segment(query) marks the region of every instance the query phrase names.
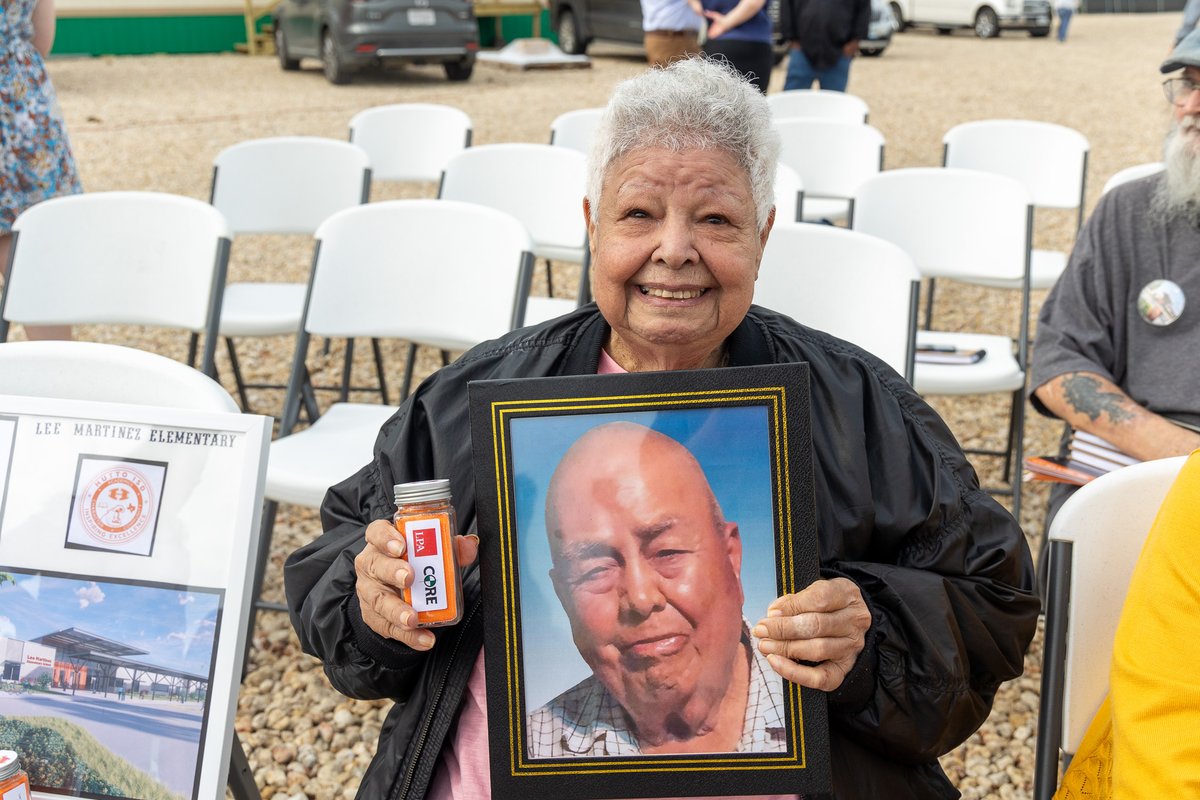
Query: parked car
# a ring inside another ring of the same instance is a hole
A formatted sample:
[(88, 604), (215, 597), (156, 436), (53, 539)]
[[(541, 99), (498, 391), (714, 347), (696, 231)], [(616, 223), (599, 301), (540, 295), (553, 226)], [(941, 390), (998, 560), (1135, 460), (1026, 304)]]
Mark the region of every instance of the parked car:
[(859, 42), (860, 53), (865, 56), (880, 56), (889, 45), (893, 34), (897, 28), (896, 20), (887, 0), (872, 0), (871, 7), (871, 18), (869, 24), (867, 38)]
[[(643, 44), (642, 14), (639, 0), (550, 0), (551, 17), (560, 49), (569, 54), (583, 54), (593, 41), (599, 40), (639, 45)], [(777, 64), (786, 54), (787, 49), (779, 34), (779, 0), (769, 0), (767, 10), (775, 32), (775, 55)]]
[(933, 26), (941, 33), (948, 34), (956, 28), (973, 28), (977, 36), (984, 39), (997, 37), (1002, 30), (1025, 30), (1035, 37), (1049, 36), (1051, 23), (1051, 12), (1049, 0), (890, 0), (891, 10), (897, 21), (899, 31), (915, 25)]
[(321, 59), (326, 78), (333, 84), (347, 84), (358, 69), (384, 63), (441, 64), (450, 81), (464, 81), (470, 78), (479, 46), (476, 20), (472, 0), (282, 0), (274, 15), (274, 37), (280, 65), (285, 70), (298, 70), (302, 56)]

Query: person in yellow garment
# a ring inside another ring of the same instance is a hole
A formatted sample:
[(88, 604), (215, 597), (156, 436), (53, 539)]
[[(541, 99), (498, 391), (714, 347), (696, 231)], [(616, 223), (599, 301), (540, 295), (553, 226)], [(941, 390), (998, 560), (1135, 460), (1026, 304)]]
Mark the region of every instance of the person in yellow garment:
[(1200, 514), (1200, 449), (1192, 452), (1164, 501), (1135, 568), (1116, 633), (1110, 683), (1110, 693), (1089, 728), (1055, 796), (1055, 800), (1165, 798), (1200, 797), (1200, 692), (1196, 664), (1200, 635)]

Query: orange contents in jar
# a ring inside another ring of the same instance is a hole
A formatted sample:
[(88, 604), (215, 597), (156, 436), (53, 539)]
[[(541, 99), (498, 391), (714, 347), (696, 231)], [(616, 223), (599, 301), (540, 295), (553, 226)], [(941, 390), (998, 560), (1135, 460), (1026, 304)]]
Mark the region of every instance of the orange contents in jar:
[(7, 750), (0, 750), (0, 800), (29, 800), (31, 793), (27, 774), (21, 770), (17, 754), (13, 751)]
[(417, 627), (437, 627), (456, 623), (461, 617), (462, 601), (461, 580), (454, 547), (456, 528), (455, 512), (450, 502), (449, 481), (445, 479), (395, 485), (397, 510), (393, 524), (406, 541), (406, 557), (414, 573), (412, 586), (403, 590), (403, 599), (417, 611)]

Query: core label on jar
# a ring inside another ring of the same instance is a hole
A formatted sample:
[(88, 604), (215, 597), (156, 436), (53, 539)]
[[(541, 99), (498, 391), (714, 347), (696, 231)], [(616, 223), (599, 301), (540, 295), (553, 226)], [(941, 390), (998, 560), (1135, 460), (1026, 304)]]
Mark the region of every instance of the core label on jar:
[(448, 603), (446, 568), (439, 546), (441, 536), (440, 519), (436, 518), (405, 520), (405, 532), (410, 564), (414, 571), (415, 577), (411, 590), (412, 606), (417, 612), (447, 609)]

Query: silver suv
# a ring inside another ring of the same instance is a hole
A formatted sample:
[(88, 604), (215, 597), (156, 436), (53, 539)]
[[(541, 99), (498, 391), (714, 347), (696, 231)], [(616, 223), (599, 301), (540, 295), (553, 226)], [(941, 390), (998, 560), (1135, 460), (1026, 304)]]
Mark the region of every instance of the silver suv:
[(464, 81), (470, 78), (479, 46), (477, 25), (472, 0), (282, 0), (274, 15), (274, 37), (280, 65), (285, 70), (298, 70), (302, 56), (321, 59), (325, 76), (333, 84), (347, 84), (357, 69), (388, 62), (422, 64), (441, 63), (450, 81)]

